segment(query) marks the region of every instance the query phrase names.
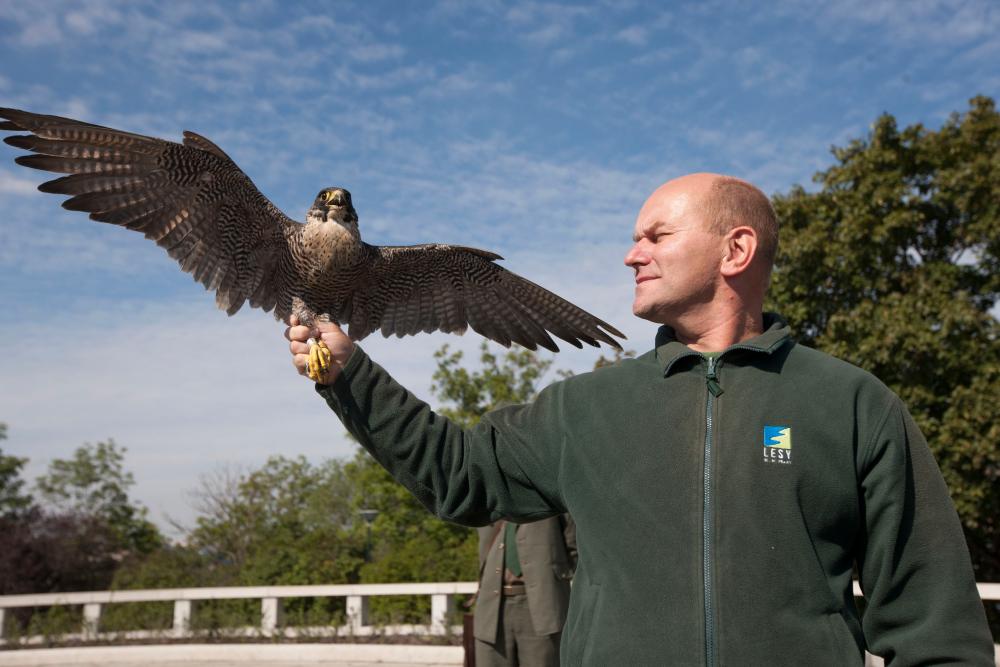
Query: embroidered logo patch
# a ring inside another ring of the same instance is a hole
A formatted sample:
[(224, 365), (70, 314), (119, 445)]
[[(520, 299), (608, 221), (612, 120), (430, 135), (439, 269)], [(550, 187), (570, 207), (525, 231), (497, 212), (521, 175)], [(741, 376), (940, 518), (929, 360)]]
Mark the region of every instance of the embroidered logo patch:
[(763, 431), (763, 455), (765, 463), (772, 463), (791, 464), (792, 442), (791, 427), (787, 426), (775, 426), (765, 425)]

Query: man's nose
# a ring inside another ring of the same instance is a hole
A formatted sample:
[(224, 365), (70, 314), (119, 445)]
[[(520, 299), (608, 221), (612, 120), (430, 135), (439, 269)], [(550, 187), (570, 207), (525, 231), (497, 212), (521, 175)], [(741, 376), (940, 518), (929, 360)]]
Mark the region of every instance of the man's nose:
[(649, 263), (649, 255), (643, 247), (642, 241), (640, 241), (633, 244), (633, 245), (624, 258), (624, 264), (630, 267), (634, 267), (637, 265), (643, 265)]

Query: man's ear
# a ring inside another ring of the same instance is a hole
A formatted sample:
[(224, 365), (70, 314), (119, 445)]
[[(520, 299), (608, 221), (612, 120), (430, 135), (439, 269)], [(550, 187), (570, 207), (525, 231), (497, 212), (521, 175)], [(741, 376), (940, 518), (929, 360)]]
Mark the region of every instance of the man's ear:
[(720, 269), (724, 277), (734, 277), (746, 271), (750, 266), (756, 254), (758, 244), (756, 231), (752, 228), (747, 226), (740, 226), (732, 229), (726, 235), (724, 253)]

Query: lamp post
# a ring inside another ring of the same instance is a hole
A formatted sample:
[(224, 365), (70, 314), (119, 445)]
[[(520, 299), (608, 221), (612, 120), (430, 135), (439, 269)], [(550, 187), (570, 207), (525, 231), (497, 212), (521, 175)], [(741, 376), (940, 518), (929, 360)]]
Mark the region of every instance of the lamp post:
[(379, 513), (379, 511), (374, 509), (361, 509), (359, 512), (367, 525), (367, 533), (365, 555), (365, 562), (371, 562), (371, 525), (372, 523)]

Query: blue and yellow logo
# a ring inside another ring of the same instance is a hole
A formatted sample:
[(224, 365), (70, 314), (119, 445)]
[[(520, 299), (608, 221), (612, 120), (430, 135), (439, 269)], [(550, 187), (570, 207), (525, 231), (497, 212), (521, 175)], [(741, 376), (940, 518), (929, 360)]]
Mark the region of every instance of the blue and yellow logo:
[(764, 461), (768, 463), (779, 463), (790, 464), (791, 460), (792, 440), (791, 427), (787, 426), (775, 426), (765, 425), (763, 431), (763, 451)]

